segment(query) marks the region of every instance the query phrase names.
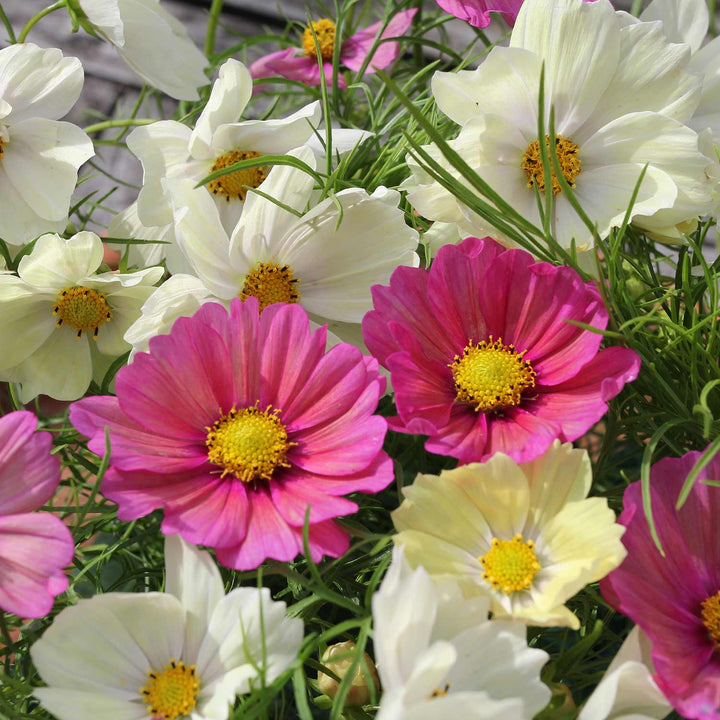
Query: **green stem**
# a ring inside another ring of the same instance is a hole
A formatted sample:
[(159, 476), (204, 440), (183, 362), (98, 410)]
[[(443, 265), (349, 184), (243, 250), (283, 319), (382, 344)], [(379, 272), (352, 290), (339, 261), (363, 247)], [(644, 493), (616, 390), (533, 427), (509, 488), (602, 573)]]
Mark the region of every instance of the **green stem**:
[(157, 120), (149, 119), (127, 118), (129, 119), (121, 119), (105, 121), (90, 125), (84, 128), (84, 130), (87, 134), (100, 132), (107, 129), (117, 127), (121, 127), (125, 128), (131, 126), (140, 126), (154, 123)]
[(20, 43), (24, 42), (30, 30), (44, 17), (57, 10), (64, 8), (66, 4), (65, 0), (59, 0), (53, 4), (47, 7), (29, 20), (17, 38), (17, 42)]
[(1, 4), (0, 5), (0, 20), (4, 25), (7, 31), (8, 35), (8, 40), (13, 44), (17, 41), (11, 24)]
[(204, 51), (207, 58), (209, 59), (214, 53), (217, 26), (224, 2), (224, 0), (213, 0), (209, 12), (209, 18), (206, 35)]

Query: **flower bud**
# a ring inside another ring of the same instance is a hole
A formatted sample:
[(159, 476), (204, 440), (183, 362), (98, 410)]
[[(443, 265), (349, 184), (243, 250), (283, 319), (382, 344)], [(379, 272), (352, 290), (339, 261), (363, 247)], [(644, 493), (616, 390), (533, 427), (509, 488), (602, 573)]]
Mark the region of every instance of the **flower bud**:
[[(356, 656), (356, 644), (351, 641), (345, 641), (328, 647), (321, 659), (321, 663), (334, 673), (341, 680), (337, 680), (322, 672), (318, 672), (318, 685), (322, 692), (332, 698), (337, 694), (340, 684), (350, 668)], [(345, 701), (346, 706), (360, 706), (369, 703), (372, 693), (370, 686), (374, 687), (374, 694), (379, 691), (379, 681), (375, 665), (368, 653), (363, 653), (363, 661), (357, 664), (352, 678), (350, 688)]]

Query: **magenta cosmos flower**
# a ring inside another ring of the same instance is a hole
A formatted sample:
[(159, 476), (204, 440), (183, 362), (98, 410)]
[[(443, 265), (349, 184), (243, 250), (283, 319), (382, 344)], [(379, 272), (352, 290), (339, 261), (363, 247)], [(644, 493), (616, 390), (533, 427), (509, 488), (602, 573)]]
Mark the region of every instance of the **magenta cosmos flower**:
[(700, 457), (700, 452), (689, 452), (681, 458), (665, 458), (651, 467), (650, 484), (652, 514), (665, 555), (661, 555), (653, 542), (643, 508), (640, 482), (633, 483), (625, 490), (623, 511), (618, 521), (627, 528), (622, 540), (628, 552), (623, 564), (601, 581), (601, 590), (608, 603), (637, 623), (652, 641), (652, 659), (656, 674), (654, 678), (660, 688), (683, 717), (705, 720), (720, 720), (720, 532), (717, 527), (720, 514), (720, 488), (703, 484), (704, 479), (720, 483), (720, 457), (716, 456), (701, 472), (687, 500), (679, 511), (675, 507), (681, 489), (688, 474)]
[[(332, 63), (336, 41), (336, 25), (332, 20), (325, 18), (309, 24), (302, 35), (302, 47), (293, 47), (272, 53), (251, 64), (249, 70), (253, 78), (278, 76), (316, 86), (322, 84), (318, 58), (318, 46), (323, 62), (323, 68), (327, 84), (332, 84), (333, 70)], [(359, 72), (367, 59), (371, 56), (365, 72), (372, 73), (379, 69), (383, 69), (395, 60), (399, 52), (398, 43), (385, 40), (404, 35), (410, 26), (417, 9), (413, 8), (396, 14), (385, 27), (375, 47), (376, 39), (382, 27), (382, 22), (375, 23), (341, 42), (339, 59), (342, 65), (355, 72)], [(345, 79), (338, 74), (338, 87), (346, 87)]]
[(118, 504), (118, 517), (127, 522), (164, 507), (163, 533), (180, 533), (187, 542), (214, 547), (220, 562), (236, 569), (253, 569), (268, 557), (288, 562), (303, 550), (303, 523), (309, 506), (309, 540), (313, 558), (341, 555), (349, 545), (348, 535), (332, 518), (357, 511), (356, 504), (340, 496), (352, 492), (377, 492), (393, 479), (392, 462), (382, 451), (387, 421), (373, 413), (386, 385), (376, 362), (349, 344), (340, 344), (326, 352), (326, 328), (311, 332), (306, 312), (298, 305), (272, 304), (259, 315), (257, 299), (233, 300), (229, 313), (217, 303), (204, 304), (193, 317), (177, 319), (170, 334), (150, 339), (149, 354), (137, 353), (132, 364), (121, 369), (116, 380), (117, 397), (90, 397), (72, 404), (70, 418), (75, 427), (90, 438), (89, 448), (101, 456), (105, 451), (105, 427), (109, 429), (111, 460), (101, 488), (104, 495)]
[(60, 482), (60, 464), (58, 459), (50, 454), (52, 438), (49, 432), (35, 432), (38, 422), (33, 413), (18, 410), (0, 418), (0, 608), (24, 618), (39, 618), (48, 614), (56, 596), (67, 588), (69, 582), (62, 570), (73, 560), (74, 544), (71, 533), (59, 518), (47, 512), (32, 512), (44, 505), (54, 494)]
[(491, 23), (490, 12), (500, 13), (504, 19), (510, 26), (514, 25), (518, 13), (524, 0), (436, 0), (437, 4), (448, 13), (467, 22), (474, 27), (485, 28)]
[(572, 441), (587, 431), (607, 411), (607, 402), (638, 374), (640, 360), (632, 350), (615, 347), (599, 351), (601, 336), (571, 323), (577, 321), (604, 330), (609, 318), (595, 286), (583, 282), (573, 269), (535, 261), (526, 251), (505, 249), (491, 239), (468, 238), (457, 246), (442, 246), (429, 272), (414, 268), (399, 268), (392, 274), (389, 287), (376, 285), (372, 289), (375, 310), (366, 314), (362, 325), (365, 342), (371, 353), (390, 371), (398, 414), (389, 425), (396, 431), (430, 436), (424, 446), (431, 452), (455, 457), (464, 463), (484, 460), (501, 451), (520, 463), (539, 457), (555, 439)]

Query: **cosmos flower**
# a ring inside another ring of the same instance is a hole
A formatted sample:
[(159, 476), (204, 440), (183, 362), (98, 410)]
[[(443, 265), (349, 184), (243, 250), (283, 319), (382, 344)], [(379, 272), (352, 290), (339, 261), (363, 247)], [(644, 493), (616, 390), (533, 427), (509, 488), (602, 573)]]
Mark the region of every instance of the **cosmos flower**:
[[(553, 170), (551, 178), (544, 178), (538, 134), (539, 91), (541, 70), (545, 72), (544, 125), (548, 129), (551, 110), (554, 106), (555, 148), (563, 176), (601, 237), (623, 221), (642, 171), (647, 164), (630, 216), (641, 218), (643, 225), (666, 225), (677, 217), (652, 218), (656, 212), (670, 210), (683, 217), (696, 217), (712, 207), (711, 183), (706, 173), (710, 160), (700, 149), (698, 134), (687, 126), (697, 106), (701, 90), (699, 78), (688, 70), (689, 49), (668, 43), (658, 23), (630, 23), (615, 11), (608, 0), (526, 0), (521, 7), (508, 47), (495, 47), (477, 69), (435, 73), (431, 87), (439, 109), (462, 128), (451, 144), (473, 170), (526, 219), (540, 227), (537, 193), (552, 192), (554, 203), (550, 223), (553, 236), (563, 248), (592, 249), (593, 234), (574, 209)], [(461, 223), (463, 234), (486, 234), (489, 224), (433, 179), (410, 157), (407, 161), (414, 176), (405, 184), (411, 204), (427, 219)], [(434, 144), (424, 148), (459, 178)]]
[(620, 540), (623, 532), (605, 498), (588, 497), (593, 477), (587, 452), (556, 441), (543, 456), (529, 463), (518, 464), (500, 452), (485, 463), (476, 463), (441, 472), (440, 477), (420, 474), (412, 485), (403, 488), (404, 502), (391, 514), (398, 533), (393, 539), (404, 546), (407, 559), (414, 568), (421, 565), (434, 577), (452, 577), (458, 580), (468, 598), (480, 594), (490, 596), (491, 610), (496, 617), (508, 616), (532, 625), (547, 626), (559, 625), (579, 628), (579, 619), (563, 604), (587, 584), (599, 580), (621, 563), (626, 553)]
[(68, 581), (62, 570), (71, 562), (74, 554), (74, 542), (70, 532), (60, 519), (47, 512), (33, 512), (44, 505), (54, 494), (60, 482), (60, 464), (58, 458), (51, 455), (52, 437), (49, 432), (35, 432), (39, 421), (31, 412), (15, 411), (0, 418), (0, 608), (24, 618), (38, 618), (47, 615), (52, 607), (55, 597), (67, 589)]
[(488, 619), (489, 604), (486, 598), (465, 599), (456, 581), (435, 583), (421, 566), (412, 570), (403, 554), (402, 547), (395, 546), (393, 560), (380, 587), (373, 597), (374, 645), (383, 691), (377, 720), (412, 720), (416, 718), (462, 718), (466, 720), (529, 720), (546, 705), (550, 698), (550, 691), (539, 679), (540, 668), (549, 660), (546, 652), (527, 647), (525, 626), (518, 622)]
[(103, 259), (102, 241), (94, 233), (83, 231), (68, 239), (52, 234), (40, 236), (31, 253), (21, 259), (17, 274), (0, 274), (0, 342), (4, 347), (0, 362), (0, 379), (22, 383), (22, 401), (26, 402), (42, 393), (60, 400), (73, 400), (83, 396), (93, 377), (100, 381), (111, 363), (131, 347), (122, 337), (139, 314), (141, 306), (153, 291), (153, 285), (163, 276), (163, 268), (156, 267), (132, 273), (110, 272), (95, 274)]
[(165, 540), (166, 592), (132, 593), (111, 592), (84, 599), (60, 612), (48, 630), (30, 649), (33, 661), (46, 686), (35, 690), (36, 698), (59, 720), (95, 720), (99, 717), (128, 720), (159, 719), (226, 720), (235, 697), (280, 676), (296, 658), (303, 636), (303, 622), (286, 616), (286, 603), (273, 601), (267, 588), (241, 587), (225, 595), (221, 576), (209, 554), (185, 543), (180, 537), (172, 536)]
[(306, 311), (294, 304), (273, 304), (260, 313), (257, 299), (233, 300), (229, 312), (216, 303), (206, 303), (190, 318), (179, 318), (169, 334), (150, 339), (149, 354), (137, 353), (132, 364), (121, 369), (116, 379), (117, 397), (91, 397), (72, 404), (71, 422), (90, 439), (89, 447), (98, 454), (105, 454), (105, 427), (109, 431), (112, 453), (101, 491), (118, 504), (118, 517), (127, 522), (164, 507), (163, 533), (180, 533), (186, 540), (214, 547), (221, 563), (237, 569), (252, 569), (269, 557), (288, 562), (303, 550), (303, 524), (309, 507), (309, 545), (313, 557), (338, 556), (348, 548), (349, 536), (333, 519), (356, 511), (356, 503), (341, 497), (352, 492), (377, 492), (393, 480), (392, 462), (382, 451), (387, 421), (373, 414), (385, 384), (375, 361), (348, 344), (340, 344), (326, 352), (325, 328), (310, 333)]
[(398, 414), (389, 424), (396, 431), (429, 436), (424, 446), (431, 452), (457, 457), (462, 463), (484, 460), (496, 452), (504, 452), (520, 462), (540, 456), (556, 438), (564, 441), (578, 438), (605, 414), (608, 401), (636, 376), (641, 362), (632, 350), (616, 347), (600, 350), (601, 335), (574, 325), (576, 321), (603, 330), (609, 318), (596, 288), (583, 282), (573, 269), (537, 262), (524, 250), (506, 250), (490, 239), (468, 238), (459, 245), (442, 247), (428, 272), (418, 268), (399, 268), (392, 275), (389, 287), (373, 286), (374, 311), (368, 313), (361, 324), (368, 349), (391, 374)]
[[(326, 82), (332, 85), (334, 48), (337, 41), (335, 23), (327, 17), (310, 23), (303, 32), (301, 48), (292, 47), (266, 55), (250, 65), (249, 69), (253, 78), (262, 78), (278, 76), (315, 86), (322, 84), (318, 59), (318, 47), (323, 61), (323, 68)], [(340, 43), (339, 61), (343, 66), (358, 73), (367, 62), (365, 73), (372, 73), (385, 68), (396, 59), (399, 50), (397, 41), (386, 42), (386, 39), (401, 36), (407, 31), (417, 10), (413, 8), (395, 14), (383, 29), (384, 22), (378, 22), (358, 32)], [(338, 87), (345, 88), (347, 84), (343, 76), (338, 73)]]
[(43, 49), (31, 43), (21, 43), (0, 49), (0, 237), (11, 246), (23, 245), (44, 232), (61, 232), (66, 225), (71, 198), (76, 185), (79, 167), (94, 154), (92, 142), (85, 132), (71, 123), (58, 121), (73, 107), (81, 92), (84, 78), (81, 63), (75, 58), (65, 58), (59, 49)]
[(523, 0), (436, 0), (437, 4), (445, 11), (454, 16), (466, 21), (474, 27), (485, 28), (491, 23), (490, 12), (500, 13), (507, 24), (513, 26)]
[(720, 535), (717, 531), (717, 518), (720, 511), (720, 489), (705, 483), (720, 481), (720, 457), (716, 456), (699, 474), (686, 501), (679, 510), (675, 507), (686, 479), (702, 453), (690, 452), (679, 458), (666, 458), (653, 465), (650, 472), (650, 505), (654, 522), (664, 554), (660, 553), (653, 540), (644, 510), (640, 481), (630, 484), (623, 495), (623, 511), (617, 521), (627, 528), (623, 540), (628, 555), (622, 565), (601, 582), (602, 593), (611, 606), (630, 617), (650, 637), (656, 684), (683, 717), (705, 720), (719, 720), (720, 714)]
[(80, 20), (89, 23), (93, 31), (100, 34), (111, 43), (131, 70), (145, 82), (174, 98), (181, 100), (199, 100), (197, 88), (209, 84), (204, 70), (208, 65), (208, 60), (190, 38), (184, 25), (162, 7), (159, 0), (77, 0), (86, 17)]

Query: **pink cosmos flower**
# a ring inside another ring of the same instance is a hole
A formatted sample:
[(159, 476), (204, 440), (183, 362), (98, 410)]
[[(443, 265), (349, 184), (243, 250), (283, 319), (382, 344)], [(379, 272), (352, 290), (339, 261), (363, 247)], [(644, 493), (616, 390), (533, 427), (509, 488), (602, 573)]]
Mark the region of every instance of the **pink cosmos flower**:
[(500, 13), (507, 24), (513, 26), (524, 0), (436, 0), (437, 4), (448, 13), (467, 22), (474, 27), (485, 28), (491, 23), (490, 11)]
[(609, 318), (595, 286), (583, 282), (573, 269), (535, 261), (529, 253), (516, 249), (507, 250), (489, 238), (469, 238), (458, 245), (442, 246), (429, 272), (415, 268), (399, 268), (392, 274), (389, 287), (377, 285), (372, 288), (375, 310), (368, 313), (361, 324), (368, 349), (390, 372), (399, 417), (390, 419), (390, 427), (396, 431), (430, 436), (424, 446), (431, 452), (457, 457), (461, 463), (482, 461), (501, 451), (520, 463), (539, 457), (555, 440), (572, 441), (586, 432), (607, 411), (607, 402), (636, 376), (641, 362), (634, 351), (616, 347), (598, 351), (602, 336), (571, 323), (579, 322), (604, 330)]
[(48, 432), (35, 432), (38, 422), (34, 414), (24, 411), (15, 411), (0, 418), (0, 608), (24, 618), (39, 618), (48, 614), (56, 597), (68, 587), (68, 581), (62, 569), (70, 563), (74, 554), (74, 543), (71, 533), (58, 517), (46, 512), (32, 512), (47, 502), (55, 492), (60, 482), (60, 464), (58, 459), (50, 454), (52, 438)]
[(289, 562), (303, 549), (303, 523), (309, 506), (309, 541), (313, 559), (341, 555), (349, 546), (349, 536), (332, 518), (356, 511), (356, 504), (340, 496), (352, 492), (378, 492), (393, 479), (392, 461), (381, 451), (387, 422), (373, 413), (386, 385), (377, 363), (349, 344), (339, 344), (326, 352), (326, 327), (311, 333), (306, 312), (298, 305), (274, 304), (259, 312), (257, 298), (232, 301), (230, 313), (217, 303), (204, 304), (192, 317), (177, 319), (170, 334), (150, 339), (149, 354), (137, 353), (132, 364), (121, 369), (116, 380), (117, 397), (90, 397), (72, 404), (70, 418), (75, 427), (90, 438), (89, 448), (101, 456), (105, 451), (105, 427), (109, 429), (112, 459), (100, 490), (118, 505), (118, 517), (127, 522), (164, 507), (163, 533), (179, 533), (188, 542), (214, 547), (220, 562), (236, 569), (255, 569), (266, 557)]
[[(315, 32), (315, 38), (310, 25), (305, 29), (302, 40), (302, 47), (294, 47), (268, 54), (248, 67), (253, 78), (279, 76), (314, 86), (321, 85), (320, 67), (318, 60), (318, 46), (322, 57), (324, 74), (327, 84), (332, 84), (334, 47), (336, 42), (336, 24), (331, 20), (326, 18), (310, 23)], [(385, 42), (387, 38), (402, 36), (408, 29), (417, 10), (413, 8), (396, 14), (385, 27), (375, 47), (376, 38), (384, 23), (379, 22), (359, 31), (348, 39), (341, 42), (339, 59), (341, 64), (352, 71), (359, 72), (367, 58), (371, 57), (365, 72), (372, 73), (379, 69), (383, 69), (395, 60), (399, 51), (398, 42)], [(338, 87), (347, 87), (344, 77), (338, 74)]]
[(652, 466), (650, 477), (651, 509), (665, 557), (655, 547), (643, 509), (640, 481), (630, 484), (624, 494), (624, 508), (618, 522), (627, 528), (622, 540), (629, 553), (623, 563), (601, 582), (602, 593), (608, 603), (637, 623), (652, 641), (652, 660), (656, 673), (655, 680), (668, 699), (683, 717), (705, 720), (720, 720), (720, 534), (717, 523), (720, 516), (720, 488), (704, 485), (703, 480), (720, 481), (720, 457), (716, 456), (701, 472), (687, 500), (679, 511), (675, 506), (682, 486), (701, 453), (689, 452), (681, 458), (666, 458)]

